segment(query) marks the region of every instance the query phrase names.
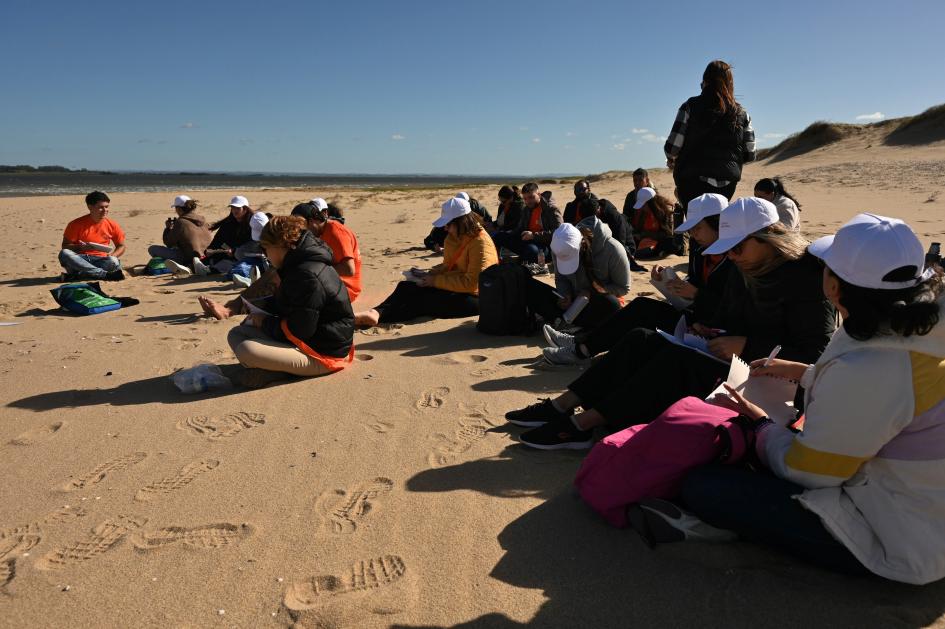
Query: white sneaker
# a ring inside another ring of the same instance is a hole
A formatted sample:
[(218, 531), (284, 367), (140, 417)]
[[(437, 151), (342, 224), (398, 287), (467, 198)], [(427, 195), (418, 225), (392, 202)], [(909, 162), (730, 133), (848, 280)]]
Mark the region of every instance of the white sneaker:
[(249, 287), (252, 283), (250, 279), (244, 276), (238, 274), (234, 274), (233, 279), (234, 283), (245, 287)]
[(549, 363), (557, 365), (578, 365), (586, 363), (589, 360), (578, 356), (573, 347), (547, 347), (542, 349), (543, 356)]
[(171, 269), (174, 275), (187, 276), (192, 275), (192, 271), (187, 267), (176, 262), (176, 261), (167, 259), (169, 260), (165, 260), (165, 264), (167, 268)]
[(679, 541), (728, 542), (736, 540), (738, 536), (732, 531), (711, 526), (692, 514), (681, 509), (671, 502), (660, 499), (644, 499), (639, 503), (628, 506), (627, 515), (630, 524), (649, 544)]
[(545, 324), (543, 327), (543, 333), (544, 337), (551, 347), (566, 348), (574, 349), (575, 345), (575, 336), (558, 331), (549, 324)]
[(195, 274), (199, 276), (206, 276), (210, 274), (210, 268), (205, 264), (198, 258), (194, 257), (192, 262)]

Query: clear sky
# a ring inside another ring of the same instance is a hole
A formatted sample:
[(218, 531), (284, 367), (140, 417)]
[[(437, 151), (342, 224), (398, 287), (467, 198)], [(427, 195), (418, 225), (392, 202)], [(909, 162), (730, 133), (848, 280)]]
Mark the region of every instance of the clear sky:
[(945, 101), (945, 1), (741, 1), (612, 2), (536, 0), (300, 2), (178, 2), (80, 2), (4, 0), (0, 16), (3, 91), (0, 97), (0, 164), (58, 164), (76, 168), (260, 171), (271, 172), (508, 174), (588, 173), (662, 164), (662, 144), (680, 103), (697, 92), (704, 64), (717, 57), (733, 63), (737, 98), (749, 110), (762, 147), (819, 119), (853, 122), (860, 116), (895, 117), (913, 114)]

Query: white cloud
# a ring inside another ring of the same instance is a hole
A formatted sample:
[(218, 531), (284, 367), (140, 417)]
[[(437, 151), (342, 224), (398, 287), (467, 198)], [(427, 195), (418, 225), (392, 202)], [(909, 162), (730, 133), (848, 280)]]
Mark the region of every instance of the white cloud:
[(664, 142), (667, 138), (663, 136), (658, 136), (652, 133), (644, 133), (641, 137), (644, 141), (649, 142), (657, 143), (658, 142)]
[(536, 138), (532, 138), (531, 142), (535, 144), (536, 144), (541, 142), (541, 138), (535, 137)]
[(632, 128), (630, 133), (637, 134), (645, 134), (649, 132), (649, 130), (644, 128)]
[(199, 128), (197, 127), (199, 126), (192, 122), (186, 122), (180, 126), (181, 128), (188, 129)]
[(391, 136), (391, 140), (397, 141), (401, 141), (406, 139), (406, 136), (398, 133)]
[(626, 146), (624, 143), (618, 143), (611, 146), (611, 150), (617, 151), (621, 151), (625, 150)]
[(566, 138), (567, 137), (575, 137), (577, 134), (575, 132), (569, 131), (565, 133)]
[(856, 116), (856, 120), (867, 121), (877, 121), (881, 120), (885, 118), (885, 114), (877, 111), (871, 114), (864, 114)]
[(765, 133), (762, 137), (765, 139), (780, 139), (786, 137), (786, 134), (782, 133)]

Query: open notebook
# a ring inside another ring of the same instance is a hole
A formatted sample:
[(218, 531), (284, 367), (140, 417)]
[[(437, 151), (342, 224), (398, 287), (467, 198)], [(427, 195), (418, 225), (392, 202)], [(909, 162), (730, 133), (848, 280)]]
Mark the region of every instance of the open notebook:
[(659, 329), (655, 330), (666, 339), (674, 344), (688, 348), (705, 355), (723, 364), (728, 364), (727, 361), (722, 360), (711, 354), (708, 349), (708, 340), (704, 337), (688, 333), (688, 327), (685, 315), (680, 317), (673, 334), (671, 334)]
[(671, 268), (666, 267), (662, 271), (660, 280), (650, 280), (651, 284), (663, 295), (672, 306), (678, 310), (684, 310), (693, 304), (693, 300), (681, 297), (671, 292), (667, 285), (668, 281), (679, 278), (675, 271)]
[[(726, 383), (740, 393), (748, 400), (764, 409), (768, 417), (780, 425), (784, 426), (794, 421), (797, 412), (793, 404), (797, 385), (789, 380), (767, 376), (750, 377), (750, 367), (739, 357), (735, 356), (732, 360)], [(710, 403), (719, 396), (728, 396), (728, 392), (720, 384), (705, 400)]]

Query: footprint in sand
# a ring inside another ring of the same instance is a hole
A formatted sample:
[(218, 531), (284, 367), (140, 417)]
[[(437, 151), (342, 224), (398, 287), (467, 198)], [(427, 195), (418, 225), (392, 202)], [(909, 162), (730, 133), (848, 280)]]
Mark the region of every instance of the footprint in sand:
[(6, 593), (8, 584), (10, 584), (15, 577), (16, 573), (15, 566), (15, 560), (12, 559), (4, 561), (0, 561), (0, 593)]
[(388, 422), (380, 421), (368, 424), (365, 424), (366, 427), (380, 434), (384, 434), (390, 432), (394, 428), (394, 424)]
[(461, 455), (468, 450), (477, 442), (485, 437), (490, 427), (487, 423), (478, 420), (470, 423), (461, 423), (452, 436), (439, 433), (434, 434), (431, 438), (436, 442), (428, 457), (429, 464), (434, 467), (441, 467), (451, 464)]
[(11, 445), (22, 446), (28, 446), (33, 445), (46, 439), (50, 438), (62, 428), (66, 423), (62, 421), (58, 421), (47, 425), (26, 431), (7, 442)]
[(329, 529), (336, 534), (350, 534), (355, 532), (360, 521), (376, 508), (378, 499), (391, 491), (393, 487), (393, 483), (389, 478), (379, 477), (362, 484), (348, 491), (340, 489), (323, 493), (316, 502), (317, 508), (321, 513)]
[(360, 361), (370, 361), (374, 359), (374, 356), (370, 354), (359, 353), (355, 353), (355, 358)]
[(450, 389), (447, 387), (440, 387), (435, 389), (423, 392), (416, 404), (418, 409), (432, 408), (434, 409), (442, 407), (445, 402), (445, 397), (450, 393)]
[(0, 537), (0, 562), (15, 558), (23, 553), (27, 552), (32, 548), (39, 544), (41, 537), (36, 534), (18, 534), (5, 537)]
[(178, 544), (197, 549), (207, 549), (218, 548), (236, 543), (254, 533), (254, 528), (248, 524), (217, 523), (191, 527), (167, 527), (153, 531), (139, 533), (132, 537), (132, 543), (137, 550), (147, 551)]
[(96, 467), (92, 471), (77, 479), (72, 480), (68, 482), (62, 487), (63, 491), (78, 491), (97, 484), (106, 478), (110, 473), (118, 471), (134, 465), (144, 460), (147, 456), (147, 452), (134, 452), (108, 461)]
[(200, 416), (188, 418), (179, 421), (177, 427), (183, 430), (189, 430), (200, 436), (206, 436), (209, 440), (214, 440), (232, 437), (247, 429), (265, 424), (265, 415), (260, 413), (244, 412), (238, 412), (218, 417)]
[(435, 362), (446, 365), (453, 365), (476, 364), (484, 362), (488, 360), (487, 356), (475, 354), (470, 354), (462, 355), (453, 354), (436, 358)]
[(37, 562), (36, 567), (43, 570), (54, 570), (61, 569), (90, 560), (106, 552), (121, 542), (130, 532), (139, 528), (146, 523), (147, 519), (131, 516), (121, 515), (103, 522), (94, 528), (89, 536), (70, 545), (52, 550)]
[(399, 335), (401, 330), (404, 326), (404, 324), (396, 323), (391, 324), (383, 324), (366, 329), (358, 330), (361, 334), (369, 336), (377, 336), (390, 334)]
[(195, 338), (160, 337), (160, 340), (168, 343), (175, 344), (178, 350), (195, 349), (202, 345), (203, 339)]
[(216, 468), (219, 464), (219, 460), (208, 459), (187, 464), (175, 475), (157, 481), (139, 490), (133, 498), (138, 501), (145, 501), (153, 499), (161, 495), (175, 491), (189, 484), (199, 476)]
[(286, 608), (292, 611), (302, 611), (311, 610), (329, 602), (337, 597), (350, 596), (360, 592), (370, 592), (385, 588), (400, 580), (406, 574), (406, 565), (400, 557), (395, 555), (386, 555), (379, 557), (355, 562), (342, 575), (318, 575), (290, 585), (285, 594), (283, 602)]
[[(40, 520), (23, 525), (0, 530), (0, 540), (13, 538), (18, 536), (37, 535), (41, 532), (41, 526), (48, 524), (56, 524), (80, 517), (86, 516), (87, 512), (82, 507), (73, 507), (66, 505), (47, 515)], [(4, 553), (0, 553), (1, 558)]]

